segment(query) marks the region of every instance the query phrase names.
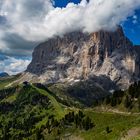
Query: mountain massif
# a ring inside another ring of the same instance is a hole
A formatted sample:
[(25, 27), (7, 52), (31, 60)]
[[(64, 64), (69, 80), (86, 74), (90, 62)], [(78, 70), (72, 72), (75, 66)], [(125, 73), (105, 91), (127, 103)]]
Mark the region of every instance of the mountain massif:
[(108, 90), (120, 89), (118, 88), (124, 89), (128, 88), (128, 86), (139, 79), (140, 72), (139, 70), (140, 62), (138, 54), (139, 50), (138, 46), (133, 46), (133, 44), (125, 35), (122, 28), (119, 25), (116, 30), (112, 32), (105, 31), (101, 31), (94, 33), (90, 33), (74, 32), (66, 34), (62, 37), (55, 37), (37, 46), (34, 50), (32, 58), (32, 62), (29, 65), (26, 71), (23, 75), (20, 81), (24, 81), (26, 80), (31, 82), (35, 82), (37, 81), (41, 83), (47, 84), (52, 83), (66, 83), (70, 85), (77, 82), (82, 81), (87, 81), (104, 89), (110, 91)]

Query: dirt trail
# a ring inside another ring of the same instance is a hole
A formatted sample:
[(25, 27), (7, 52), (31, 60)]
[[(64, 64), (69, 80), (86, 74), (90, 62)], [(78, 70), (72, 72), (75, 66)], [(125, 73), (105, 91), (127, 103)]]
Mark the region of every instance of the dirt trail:
[(101, 106), (103, 107), (97, 107), (93, 110), (96, 111), (100, 112), (98, 111), (103, 112), (107, 112), (120, 114), (129, 115), (140, 115), (140, 113), (135, 113), (129, 112), (121, 111), (117, 109), (107, 108), (109, 107), (105, 107)]
[(133, 128), (127, 131), (127, 133), (120, 139), (123, 140), (140, 140), (140, 127), (135, 127), (137, 128)]
[(85, 140), (79, 136), (77, 136), (71, 135), (73, 136), (66, 137), (61, 140)]

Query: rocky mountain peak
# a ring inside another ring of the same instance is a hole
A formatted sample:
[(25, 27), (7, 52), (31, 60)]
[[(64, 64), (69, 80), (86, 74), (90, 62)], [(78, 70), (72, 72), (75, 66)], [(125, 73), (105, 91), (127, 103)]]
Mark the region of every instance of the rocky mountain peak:
[(124, 34), (122, 28), (118, 26), (117, 30), (113, 32), (101, 31), (89, 34), (88, 33), (76, 32), (69, 33), (61, 37), (55, 37), (39, 45), (34, 49), (32, 61), (28, 67), (22, 79), (30, 80), (34, 82), (37, 80), (42, 83), (52, 83), (61, 82), (72, 83), (83, 80), (92, 79), (95, 83), (95, 81), (100, 85), (109, 90), (110, 86), (110, 83), (113, 83), (114, 87), (121, 87), (125, 88), (131, 83), (138, 78), (139, 73), (138, 58), (132, 43)]

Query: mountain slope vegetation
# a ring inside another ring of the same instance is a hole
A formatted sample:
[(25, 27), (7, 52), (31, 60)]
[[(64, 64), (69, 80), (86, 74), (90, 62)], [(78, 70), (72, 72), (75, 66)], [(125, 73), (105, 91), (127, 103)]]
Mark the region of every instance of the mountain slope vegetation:
[[(88, 107), (82, 103), (78, 99), (76, 103), (73, 102), (77, 100), (71, 96), (62, 94), (60, 97), (54, 93), (51, 89), (57, 86), (50, 86), (46, 87), (41, 84), (32, 84), (25, 82), (22, 84), (13, 86), (6, 88), (0, 90), (0, 139), (5, 140), (17, 140), (21, 139), (26, 140), (57, 140), (65, 139), (98, 140), (106, 140), (104, 139), (112, 140), (119, 139), (125, 136), (129, 129), (136, 128), (140, 128), (140, 118), (139, 114), (126, 114), (128, 113), (120, 114), (106, 112), (94, 111), (94, 107)], [(139, 88), (139, 84), (137, 84), (137, 91)], [(122, 94), (125, 99), (125, 94)], [(101, 104), (105, 106), (104, 102)], [(100, 107), (101, 103), (97, 106)], [(132, 85), (133, 88), (136, 87)], [(124, 92), (131, 91), (129, 90)], [(109, 97), (112, 98), (112, 96)]]
[(95, 101), (97, 102), (93, 105), (96, 106), (97, 106), (98, 110), (101, 107), (108, 109), (118, 109), (120, 111), (136, 113), (136, 112), (140, 112), (140, 81), (138, 82), (136, 82), (130, 86), (127, 90), (124, 91), (120, 90), (116, 91), (111, 95), (106, 96), (108, 97), (102, 98), (101, 100)]
[(5, 77), (0, 77), (0, 89), (6, 88), (7, 87), (12, 86), (12, 84), (14, 81), (19, 79), (21, 75), (22, 74), (18, 74), (16, 75)]

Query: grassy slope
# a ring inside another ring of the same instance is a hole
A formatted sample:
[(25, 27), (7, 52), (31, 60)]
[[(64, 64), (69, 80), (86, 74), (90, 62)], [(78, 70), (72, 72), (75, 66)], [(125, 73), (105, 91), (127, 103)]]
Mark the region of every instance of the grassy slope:
[[(84, 140), (117, 140), (124, 135), (126, 131), (135, 126), (140, 127), (140, 116), (138, 115), (124, 115), (109, 113), (99, 113), (90, 111), (86, 111), (86, 115), (87, 114), (92, 118), (95, 123), (96, 127), (91, 130), (85, 133), (83, 133), (80, 135), (86, 139)], [(107, 126), (113, 131), (107, 134), (106, 129)]]
[[(27, 117), (29, 117), (33, 114), (34, 118), (42, 118), (38, 121), (37, 121), (33, 124), (34, 128), (30, 128), (32, 132), (33, 131), (38, 128), (39, 128), (47, 122), (50, 115), (54, 115), (54, 117), (58, 120), (62, 118), (69, 110), (77, 111), (78, 109), (73, 107), (71, 108), (63, 105), (56, 100), (54, 96), (53, 96), (48, 92), (42, 89), (36, 88), (35, 86), (31, 86), (27, 88), (23, 88), (22, 85), (17, 88), (16, 92), (5, 97), (4, 99), (0, 100), (0, 104), (4, 102), (7, 103), (16, 103), (18, 107), (16, 110), (12, 109), (7, 113), (1, 113), (0, 117), (0, 121), (2, 125), (0, 129), (0, 135), (2, 135), (2, 130), (7, 122), (13, 121), (13, 118), (16, 117), (16, 123), (24, 123), (21, 125), (28, 125), (24, 122), (23, 118), (28, 123), (30, 123), (30, 119)], [(62, 133), (59, 137), (62, 138), (66, 139), (66, 135), (69, 133), (70, 137), (75, 136), (73, 138), (78, 136), (78, 140), (82, 139), (87, 140), (116, 140), (125, 135), (128, 130), (134, 127), (140, 127), (140, 116), (138, 115), (131, 115), (121, 114), (123, 115), (112, 113), (105, 113), (93, 112), (92, 109), (86, 108), (88, 109), (83, 110), (84, 113), (91, 118), (95, 125), (96, 126), (92, 129), (87, 131), (71, 128), (64, 129)], [(45, 105), (41, 105), (38, 98), (42, 98), (43, 99), (47, 97), (48, 98), (50, 103), (48, 107), (46, 108), (45, 109)], [(23, 130), (17, 129), (11, 129), (9, 133), (10, 133), (16, 136), (19, 133), (24, 134)], [(51, 133), (53, 134), (46, 135), (46, 139), (49, 140), (53, 140), (57, 137), (56, 133)], [(107, 126), (113, 131), (107, 134), (106, 129)], [(34, 97), (38, 97), (35, 103), (32, 106), (31, 104), (34, 99)], [(34, 139), (34, 135), (33, 137), (31, 134), (30, 139)]]
[(20, 74), (18, 74), (18, 75), (6, 77), (4, 78), (0, 78), (0, 89), (2, 89), (9, 85), (11, 83), (16, 80), (20, 77)]
[[(78, 129), (73, 128), (69, 128), (65, 129), (61, 135), (58, 137), (61, 139), (68, 139), (72, 140), (72, 138), (74, 138), (80, 140), (114, 140), (118, 140), (124, 136), (125, 136), (128, 130), (134, 127), (140, 127), (140, 116), (136, 115), (132, 115), (126, 116), (128, 115), (122, 115), (111, 113), (100, 113), (87, 110), (84, 113), (91, 118), (95, 125), (95, 126), (93, 129), (86, 131)], [(47, 136), (46, 140), (49, 138), (48, 140), (56, 140), (54, 139), (58, 136), (57, 135), (51, 134)], [(109, 134), (108, 132), (107, 134), (106, 129), (107, 125), (111, 131)], [(136, 138), (140, 138), (139, 136), (136, 136)]]
[(139, 113), (140, 111), (140, 82), (136, 83), (135, 83), (128, 88), (128, 89), (124, 91), (118, 90), (120, 91), (115, 91), (112, 95), (108, 96), (105, 98), (99, 101), (95, 108), (97, 110), (107, 110), (105, 111), (114, 110), (115, 108), (116, 112), (118, 109), (118, 112), (126, 112), (137, 113), (135, 112)]
[(46, 96), (50, 99), (53, 106), (54, 106), (56, 117), (57, 115), (58, 119), (62, 118), (66, 112), (65, 108), (61, 106), (63, 105), (59, 103), (58, 103), (56, 99), (46, 91), (45, 90), (36, 88), (36, 90), (40, 92), (42, 94)]
[[(116, 140), (120, 138), (124, 135), (125, 135), (128, 130), (136, 126), (136, 127), (140, 127), (140, 119), (139, 115), (127, 115), (127, 113), (121, 114), (120, 115), (115, 113), (108, 113), (106, 112), (98, 113), (98, 111), (94, 112), (89, 109), (86, 109), (85, 114), (92, 118), (96, 126), (91, 130), (85, 132), (72, 129), (67, 130), (67, 132), (65, 129), (64, 135), (68, 133), (69, 132), (75, 132), (75, 131), (77, 132), (73, 134), (81, 137), (85, 139), (86, 140)], [(70, 101), (74, 98), (71, 96), (66, 94), (68, 94), (65, 88), (63, 88), (63, 85), (54, 85), (51, 87), (50, 85), (49, 89), (54, 92), (56, 93), (56, 95), (63, 99), (65, 99), (66, 101)], [(121, 103), (120, 105), (115, 107), (115, 108), (120, 109), (124, 111), (129, 111), (126, 109), (123, 108)], [(106, 129), (107, 126), (110, 126), (109, 127), (112, 131), (111, 133), (107, 134)], [(113, 110), (114, 108), (112, 107), (111, 109)], [(105, 106), (108, 108), (106, 105), (102, 105)]]
[(96, 99), (104, 97), (104, 96), (109, 94), (109, 93), (94, 84), (83, 82), (79, 82), (72, 85), (65, 85), (60, 83), (56, 84), (55, 84), (48, 86), (49, 90), (53, 92), (55, 95), (55, 96), (64, 101), (66, 101), (67, 104), (71, 106), (72, 105), (76, 107), (91, 106), (96, 100)]
[[(55, 98), (45, 91), (41, 89), (35, 88), (37, 87), (31, 86), (25, 87), (25, 88), (20, 85), (21, 86), (17, 86), (16, 92), (11, 94), (7, 94), (5, 98), (0, 100), (0, 105), (2, 110), (0, 112), (0, 124), (1, 122), (0, 131), (0, 137), (1, 137), (5, 127), (8, 125), (12, 125), (11, 123), (12, 121), (16, 125), (20, 128), (21, 127), (20, 123), (21, 124), (26, 127), (28, 122), (29, 128), (24, 127), (26, 128), (17, 129), (17, 127), (15, 126), (14, 130), (12, 127), (12, 126), (8, 133), (12, 135), (14, 140), (17, 134), (18, 135), (19, 133), (23, 135), (26, 135), (26, 131), (25, 130), (35, 131), (38, 127), (39, 128), (47, 122), (49, 116), (54, 115), (57, 120), (58, 118), (58, 120), (64, 116), (66, 112), (63, 106), (56, 101)], [(7, 110), (5, 110), (4, 111), (5, 105)], [(35, 122), (33, 121), (34, 119), (35, 121)]]

